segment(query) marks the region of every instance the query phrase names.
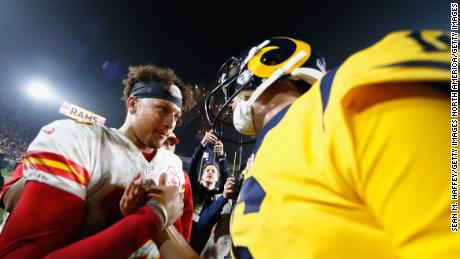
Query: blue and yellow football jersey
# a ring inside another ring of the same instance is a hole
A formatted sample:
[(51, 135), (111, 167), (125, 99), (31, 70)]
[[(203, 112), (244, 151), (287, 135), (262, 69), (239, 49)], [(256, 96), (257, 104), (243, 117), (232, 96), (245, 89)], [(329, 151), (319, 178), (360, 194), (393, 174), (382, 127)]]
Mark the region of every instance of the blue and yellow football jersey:
[(239, 258), (457, 258), (460, 254), (460, 237), (450, 231), (449, 122), (449, 101), (448, 96), (450, 76), (449, 35), (439, 31), (401, 31), (390, 34), (374, 45), (353, 55), (338, 68), (329, 72), (306, 93), (268, 123), (272, 129), (267, 132), (256, 154), (254, 163), (246, 177), (231, 223), (233, 254)]

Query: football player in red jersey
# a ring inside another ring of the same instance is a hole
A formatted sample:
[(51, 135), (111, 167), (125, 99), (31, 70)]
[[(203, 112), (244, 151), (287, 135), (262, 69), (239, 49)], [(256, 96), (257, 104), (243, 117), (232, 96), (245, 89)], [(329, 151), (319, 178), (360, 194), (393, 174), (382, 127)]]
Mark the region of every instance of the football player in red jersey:
[[(30, 258), (104, 258), (127, 258), (148, 240), (153, 238), (178, 219), (182, 213), (183, 202), (179, 191), (184, 183), (180, 159), (159, 147), (172, 132), (181, 113), (189, 107), (189, 91), (172, 70), (148, 65), (131, 68), (124, 82), (124, 98), (126, 102), (127, 114), (125, 122), (120, 129), (84, 124), (69, 120), (56, 121), (44, 127), (29, 147), (22, 164), (23, 172), (24, 189), (0, 237), (0, 257), (5, 258), (25, 257)], [(176, 183), (181, 186), (149, 186), (149, 200), (130, 214), (123, 218), (119, 208), (119, 202), (127, 185), (142, 184), (145, 178), (150, 178), (157, 183)], [(150, 162), (139, 151), (146, 148), (154, 148)]]

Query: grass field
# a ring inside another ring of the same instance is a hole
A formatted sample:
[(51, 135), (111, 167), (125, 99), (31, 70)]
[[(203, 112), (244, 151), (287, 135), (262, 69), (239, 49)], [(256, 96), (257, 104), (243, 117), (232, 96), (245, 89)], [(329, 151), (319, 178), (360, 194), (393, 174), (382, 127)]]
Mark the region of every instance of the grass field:
[(3, 172), (1, 173), (5, 180), (5, 183), (8, 181), (12, 174), (12, 172)]
[[(5, 183), (10, 179), (12, 172), (3, 172), (1, 173), (4, 178), (5, 182)], [(4, 209), (0, 208), (0, 224), (3, 220), (3, 210)]]

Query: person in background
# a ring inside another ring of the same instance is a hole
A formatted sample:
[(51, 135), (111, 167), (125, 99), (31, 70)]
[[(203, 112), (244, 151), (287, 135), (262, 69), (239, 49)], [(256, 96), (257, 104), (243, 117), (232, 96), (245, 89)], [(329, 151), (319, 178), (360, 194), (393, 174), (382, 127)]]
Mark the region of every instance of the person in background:
[(194, 226), (196, 232), (200, 234), (196, 236), (198, 239), (194, 241), (194, 248), (199, 254), (205, 258), (222, 258), (230, 255), (231, 247), (231, 241), (229, 229), (230, 218), (231, 214), (237, 194), (235, 188), (235, 178), (231, 177), (228, 177), (224, 186), (223, 193), (218, 195), (217, 199), (206, 208), (202, 210), (198, 221)]
[(174, 134), (176, 133), (171, 133), (171, 135), (169, 135), (167, 139), (163, 142), (162, 147), (167, 150), (175, 154), (176, 146), (177, 145), (180, 143), (179, 138)]
[[(182, 231), (179, 231), (187, 242), (190, 242), (190, 237), (192, 229), (192, 219), (194, 208), (192, 193), (192, 189), (189, 176), (187, 172), (184, 172), (185, 180), (185, 184), (184, 199), (183, 197), (184, 204), (183, 213), (181, 217), (181, 227)], [(163, 143), (162, 147), (170, 152), (175, 153), (176, 146), (180, 143), (179, 139), (173, 132)], [(176, 227), (179, 230), (179, 226), (176, 225)]]
[[(196, 148), (190, 164), (189, 174), (191, 182), (193, 195), (194, 209), (191, 238), (190, 243), (197, 253), (201, 252), (203, 245), (201, 233), (198, 232), (196, 225), (200, 217), (201, 211), (205, 209), (213, 202), (217, 199), (217, 195), (222, 192), (224, 184), (230, 175), (230, 171), (228, 165), (222, 142), (211, 132), (207, 132), (197, 148)], [(199, 166), (202, 160), (204, 151), (208, 145), (214, 145), (214, 157), (216, 157), (218, 162), (208, 162), (204, 164), (201, 174), (199, 172)]]

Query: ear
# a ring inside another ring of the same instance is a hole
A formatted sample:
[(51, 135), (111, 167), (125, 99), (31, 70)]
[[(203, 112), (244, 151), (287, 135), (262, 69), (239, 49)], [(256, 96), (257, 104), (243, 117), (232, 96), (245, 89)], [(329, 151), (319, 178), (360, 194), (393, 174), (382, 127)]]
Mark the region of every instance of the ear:
[(130, 96), (126, 102), (127, 110), (130, 114), (132, 114), (136, 113), (137, 110), (138, 100), (136, 97), (132, 96)]

